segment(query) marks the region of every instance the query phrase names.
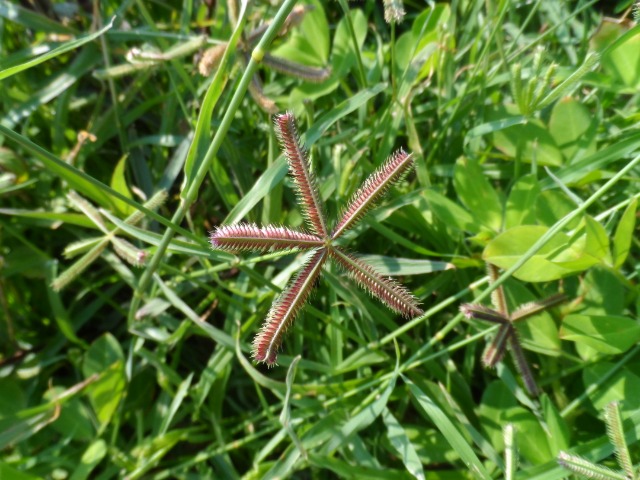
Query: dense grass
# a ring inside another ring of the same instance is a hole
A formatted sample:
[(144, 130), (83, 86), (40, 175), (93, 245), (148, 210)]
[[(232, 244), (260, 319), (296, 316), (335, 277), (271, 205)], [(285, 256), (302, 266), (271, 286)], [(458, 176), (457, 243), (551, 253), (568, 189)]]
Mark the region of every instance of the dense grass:
[[(0, 313), (0, 478), (390, 478), (487, 478), (552, 479), (570, 477), (556, 459), (562, 450), (616, 468), (600, 412), (618, 400), (632, 459), (640, 460), (640, 363), (637, 270), (640, 251), (635, 232), (640, 152), (640, 37), (624, 1), (602, 5), (584, 1), (406, 3), (403, 22), (386, 24), (381, 2), (316, 1), (300, 25), (281, 31), (295, 0), (230, 8), (231, 3), (87, 2), (66, 17), (61, 5), (37, 1), (33, 11), (0, 0)], [(274, 369), (251, 362), (251, 343), (275, 298), (306, 259), (299, 253), (233, 254), (211, 249), (207, 236), (217, 225), (245, 222), (303, 227), (303, 219), (267, 109), (294, 112), (312, 158), (325, 211), (332, 224), (361, 182), (400, 146), (413, 153), (415, 169), (341, 241), (385, 275), (391, 275), (417, 295), (425, 314), (405, 320), (353, 284), (337, 266), (327, 266), (308, 303), (286, 336)], [(505, 355), (499, 332), (515, 331), (525, 357)], [(202, 76), (197, 67), (207, 48), (218, 46), (218, 67)], [(522, 361), (528, 366), (541, 395), (522, 380)], [(266, 19), (276, 19), (252, 41), (250, 34)], [(476, 320), (479, 310), (502, 325)], [(325, 75), (330, 77), (315, 83), (297, 77)], [(519, 321), (517, 305), (532, 315)], [(561, 292), (554, 303), (535, 303)]]

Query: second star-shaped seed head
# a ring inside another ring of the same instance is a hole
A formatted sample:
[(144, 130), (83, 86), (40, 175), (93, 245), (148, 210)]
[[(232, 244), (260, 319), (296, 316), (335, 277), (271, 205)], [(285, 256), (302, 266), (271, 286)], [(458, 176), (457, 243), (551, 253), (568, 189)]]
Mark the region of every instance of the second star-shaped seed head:
[(372, 295), (378, 298), (390, 308), (406, 317), (417, 316), (423, 313), (411, 292), (393, 279), (382, 275), (366, 262), (336, 246), (334, 242), (359, 221), (388, 190), (390, 186), (399, 181), (409, 170), (413, 163), (412, 156), (401, 149), (391, 155), (386, 162), (368, 177), (353, 195), (333, 229), (329, 231), (322, 207), (319, 191), (307, 152), (299, 137), (294, 116), (291, 112), (275, 116), (274, 125), (293, 178), (307, 231), (275, 226), (260, 227), (254, 224), (242, 223), (218, 227), (209, 237), (214, 248), (236, 253), (241, 251), (310, 250), (311, 254), (304, 265), (274, 302), (260, 331), (254, 339), (252, 356), (256, 361), (274, 365), (285, 332), (291, 325), (308, 298), (314, 284), (327, 260), (332, 260), (342, 267), (349, 276)]

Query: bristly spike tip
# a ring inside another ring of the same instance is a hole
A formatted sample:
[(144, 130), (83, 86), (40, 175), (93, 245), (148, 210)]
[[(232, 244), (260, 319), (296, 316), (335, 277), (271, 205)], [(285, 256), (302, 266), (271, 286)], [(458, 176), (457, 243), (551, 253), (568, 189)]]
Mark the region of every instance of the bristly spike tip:
[(337, 238), (345, 231), (353, 227), (375, 204), (387, 191), (392, 185), (402, 179), (412, 165), (414, 159), (411, 155), (400, 149), (389, 157), (387, 161), (368, 177), (354, 194), (350, 200), (341, 218), (338, 222), (332, 234), (332, 238)]
[(274, 302), (260, 331), (256, 336), (253, 342), (253, 357), (256, 361), (265, 363), (270, 366), (275, 365), (278, 351), (284, 334), (294, 321), (297, 315), (307, 299), (327, 257), (327, 249), (322, 248), (315, 251), (297, 275)]
[(373, 267), (354, 256), (335, 247), (330, 249), (330, 257), (345, 269), (346, 273), (350, 276), (372, 295), (384, 303), (390, 308), (406, 317), (418, 316), (424, 314), (423, 310), (419, 308), (416, 298), (402, 285), (391, 278), (384, 277), (376, 271)]
[(322, 237), (327, 237), (327, 229), (320, 202), (319, 191), (316, 182), (315, 176), (312, 171), (308, 153), (301, 141), (298, 134), (294, 116), (291, 111), (274, 117), (274, 125), (283, 150), (289, 164), (291, 174), (296, 185), (303, 214), (311, 232)]
[(240, 224), (220, 226), (210, 234), (210, 242), (214, 248), (235, 253), (242, 251), (258, 251), (265, 252), (271, 250), (306, 249), (321, 247), (323, 243), (322, 239), (312, 234), (283, 227), (273, 226), (259, 227), (255, 224), (239, 223)]

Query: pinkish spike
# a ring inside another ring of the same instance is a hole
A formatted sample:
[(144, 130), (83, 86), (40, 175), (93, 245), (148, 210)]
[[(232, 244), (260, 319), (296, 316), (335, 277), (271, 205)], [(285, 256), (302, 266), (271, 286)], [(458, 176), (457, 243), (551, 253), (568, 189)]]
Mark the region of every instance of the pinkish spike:
[(250, 251), (260, 251), (315, 248), (323, 245), (323, 240), (314, 235), (284, 227), (268, 226), (261, 228), (254, 224), (240, 223), (240, 224), (221, 226), (210, 234), (210, 242), (214, 248), (231, 252)]
[(401, 149), (389, 157), (387, 161), (367, 178), (360, 187), (354, 194), (348, 204), (343, 214), (341, 219), (337, 224), (331, 238), (337, 238), (345, 231), (351, 228), (386, 192), (390, 186), (399, 181), (412, 165), (413, 160), (411, 156)]
[(278, 350), (282, 342), (283, 336), (287, 329), (291, 326), (300, 310), (305, 303), (327, 257), (327, 250), (323, 248), (315, 251), (296, 276), (274, 302), (260, 331), (256, 336), (253, 342), (253, 357), (256, 361), (265, 363), (270, 366), (276, 363)]
[(284, 154), (288, 161), (291, 174), (296, 185), (303, 215), (307, 222), (309, 229), (315, 234), (322, 237), (327, 237), (327, 230), (322, 210), (315, 176), (312, 172), (308, 154), (299, 137), (293, 113), (289, 112), (275, 116), (274, 123)]

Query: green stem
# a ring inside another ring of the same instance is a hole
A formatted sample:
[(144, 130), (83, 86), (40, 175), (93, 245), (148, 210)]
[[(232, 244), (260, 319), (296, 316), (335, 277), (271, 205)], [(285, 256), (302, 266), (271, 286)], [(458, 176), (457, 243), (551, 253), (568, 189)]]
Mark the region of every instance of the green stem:
[[(252, 52), (251, 58), (217, 130), (209, 148), (200, 164), (192, 183), (188, 186), (186, 195), (182, 200), (172, 219), (172, 223), (180, 224), (186, 212), (193, 202), (212, 162), (216, 156), (221, 145), (230, 127), (236, 112), (259, 65), (268, 47), (276, 36), (297, 0), (285, 0), (273, 21), (258, 44)], [(129, 323), (132, 323), (143, 296), (174, 234), (173, 230), (167, 229), (155, 253), (141, 277), (131, 302), (128, 319)], [(238, 31), (242, 30), (246, 15), (246, 8), (237, 26)], [(231, 41), (228, 48), (235, 48)]]

